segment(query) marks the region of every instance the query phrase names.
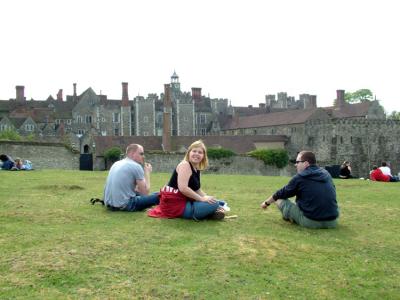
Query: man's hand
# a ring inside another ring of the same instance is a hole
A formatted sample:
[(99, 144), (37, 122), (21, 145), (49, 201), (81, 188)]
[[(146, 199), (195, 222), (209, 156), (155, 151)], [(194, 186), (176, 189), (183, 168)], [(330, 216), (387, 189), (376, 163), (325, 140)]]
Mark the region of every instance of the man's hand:
[(262, 202), (260, 206), (261, 206), (262, 209), (266, 209), (269, 205), (270, 206), (271, 203), (275, 202), (275, 201), (271, 195), (270, 197), (266, 199), (266, 200)]
[(149, 163), (145, 162), (144, 165), (144, 172), (147, 173), (151, 173), (152, 171), (152, 165)]

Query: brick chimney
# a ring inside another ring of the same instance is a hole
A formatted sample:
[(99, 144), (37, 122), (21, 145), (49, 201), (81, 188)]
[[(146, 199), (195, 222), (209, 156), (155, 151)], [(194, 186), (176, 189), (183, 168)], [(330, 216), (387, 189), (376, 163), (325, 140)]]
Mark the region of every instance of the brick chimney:
[(75, 83), (73, 83), (73, 101), (75, 102), (77, 99), (77, 95), (76, 88), (77, 84)]
[(129, 106), (128, 87), (128, 83), (126, 82), (122, 82), (122, 106)]
[(57, 94), (57, 101), (58, 101), (62, 102), (63, 100), (63, 90), (61, 89), (60, 88)]
[(16, 100), (19, 101), (25, 101), (26, 99), (24, 95), (24, 86), (16, 86)]
[(339, 110), (343, 108), (345, 103), (344, 97), (345, 93), (345, 90), (339, 90), (335, 91), (337, 92), (337, 97), (335, 103), (335, 109), (339, 109)]
[(172, 107), (170, 93), (170, 84), (164, 84), (164, 102), (163, 123), (163, 128), (162, 145), (163, 151), (171, 151), (171, 125)]
[(201, 99), (201, 88), (198, 88), (192, 87), (192, 97), (193, 101), (200, 101)]

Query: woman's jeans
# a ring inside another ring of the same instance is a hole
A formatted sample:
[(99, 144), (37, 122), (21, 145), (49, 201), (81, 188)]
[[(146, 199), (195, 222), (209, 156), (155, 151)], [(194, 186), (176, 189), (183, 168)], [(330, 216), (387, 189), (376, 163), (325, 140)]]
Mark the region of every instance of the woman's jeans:
[(216, 203), (212, 203), (196, 201), (192, 202), (193, 201), (188, 201), (187, 200), (186, 205), (182, 218), (188, 219), (201, 220), (206, 218), (214, 213), (218, 208), (220, 204), (217, 200)]

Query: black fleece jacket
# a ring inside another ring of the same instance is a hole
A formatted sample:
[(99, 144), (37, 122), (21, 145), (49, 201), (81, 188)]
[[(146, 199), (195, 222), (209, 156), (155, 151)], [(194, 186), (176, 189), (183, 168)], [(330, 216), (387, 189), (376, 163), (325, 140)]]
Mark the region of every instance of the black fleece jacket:
[(301, 172), (295, 175), (286, 186), (276, 192), (273, 196), (274, 200), (281, 199), (285, 199), (296, 196), (296, 203), (305, 216), (310, 219), (320, 221), (333, 220), (337, 218), (339, 214), (336, 198), (336, 191), (330, 174), (325, 170), (315, 165), (311, 165)]

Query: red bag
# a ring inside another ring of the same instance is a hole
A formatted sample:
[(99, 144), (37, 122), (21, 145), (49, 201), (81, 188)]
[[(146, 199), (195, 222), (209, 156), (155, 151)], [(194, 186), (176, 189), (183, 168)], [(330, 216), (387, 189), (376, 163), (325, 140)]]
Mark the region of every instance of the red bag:
[(160, 201), (159, 205), (148, 211), (148, 216), (158, 218), (176, 218), (182, 216), (185, 209), (187, 199), (185, 195), (184, 195), (177, 189), (168, 186), (164, 186), (160, 191), (159, 197)]

